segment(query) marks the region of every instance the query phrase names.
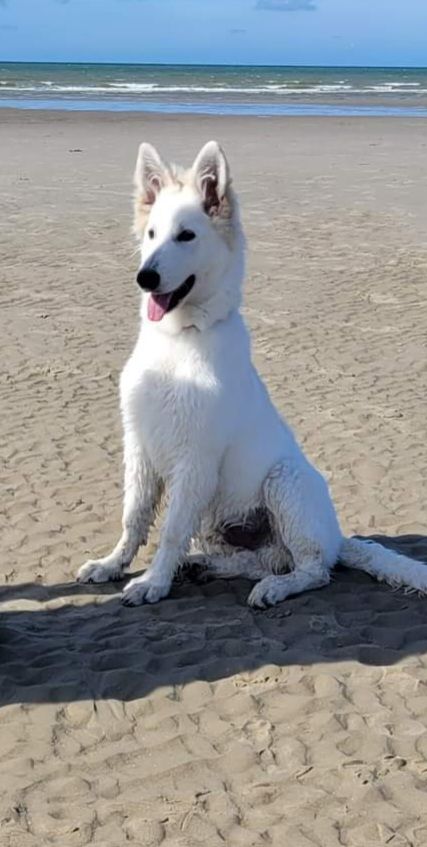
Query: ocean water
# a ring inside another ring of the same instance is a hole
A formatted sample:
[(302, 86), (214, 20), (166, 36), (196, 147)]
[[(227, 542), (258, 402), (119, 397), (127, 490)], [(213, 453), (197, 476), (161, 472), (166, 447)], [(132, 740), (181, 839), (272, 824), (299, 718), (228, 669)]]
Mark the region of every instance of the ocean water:
[(193, 66), (159, 65), (4, 63), (0, 65), (0, 107), (39, 108), (82, 110), (141, 111), (177, 113), (255, 115), (261, 116), (294, 114), (303, 115), (401, 115), (427, 117), (427, 68), (345, 68), (249, 66)]

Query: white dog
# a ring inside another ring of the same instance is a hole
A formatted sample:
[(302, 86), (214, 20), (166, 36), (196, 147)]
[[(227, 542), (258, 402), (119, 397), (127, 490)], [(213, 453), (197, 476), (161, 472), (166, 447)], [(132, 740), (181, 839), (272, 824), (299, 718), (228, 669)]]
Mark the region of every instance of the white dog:
[(205, 145), (187, 173), (164, 163), (152, 145), (141, 144), (136, 171), (135, 230), (141, 241), (141, 264), (137, 280), (143, 290), (140, 335), (121, 377), (121, 406), (124, 430), (125, 491), (122, 535), (112, 554), (81, 566), (78, 576), (80, 582), (101, 582), (120, 579), (141, 545), (145, 544), (164, 490), (168, 498), (159, 548), (149, 569), (126, 585), (122, 597), (125, 604), (154, 603), (167, 595), (178, 566), (191, 561), (222, 577), (244, 576), (257, 582), (249, 596), (251, 606), (264, 607), (303, 591), (327, 585), (336, 562), (361, 569), (394, 586), (403, 586), (422, 592), (427, 592), (427, 567), (372, 542), (342, 536), (326, 482), (304, 456), (293, 435), (276, 410), (251, 361), (249, 337), (239, 311), (244, 270), (244, 240), (226, 158), (216, 141)]

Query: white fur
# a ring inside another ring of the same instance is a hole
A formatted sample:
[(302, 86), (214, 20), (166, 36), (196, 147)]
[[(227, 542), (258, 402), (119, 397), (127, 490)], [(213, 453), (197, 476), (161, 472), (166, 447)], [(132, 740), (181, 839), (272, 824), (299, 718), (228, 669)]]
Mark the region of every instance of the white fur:
[[(200, 153), (191, 171), (184, 175), (164, 163), (151, 145), (141, 145), (135, 181), (144, 219), (141, 243), (141, 268), (155, 264), (161, 278), (159, 293), (175, 291), (191, 273), (197, 278), (194, 287), (180, 304), (156, 323), (147, 317), (148, 294), (142, 294), (140, 337), (121, 377), (121, 406), (124, 432), (125, 488), (122, 536), (111, 555), (85, 564), (79, 571), (78, 580), (100, 582), (121, 578), (140, 546), (145, 543), (164, 489), (168, 498), (159, 547), (149, 570), (126, 585), (122, 599), (129, 605), (157, 601), (168, 594), (176, 569), (186, 560), (207, 567), (220, 577), (243, 575), (258, 580), (249, 597), (250, 605), (263, 607), (305, 590), (326, 585), (337, 561), (358, 568), (392, 584), (427, 592), (427, 567), (375, 544), (343, 538), (325, 480), (305, 457), (286, 423), (281, 419), (252, 363), (248, 333), (239, 311), (241, 285), (244, 274), (244, 241), (225, 156), (215, 141), (207, 144)], [(234, 547), (224, 538), (223, 527), (244, 522), (257, 508), (267, 514), (272, 534), (255, 550)], [(183, 244), (175, 236), (184, 228), (194, 231), (196, 238)]]

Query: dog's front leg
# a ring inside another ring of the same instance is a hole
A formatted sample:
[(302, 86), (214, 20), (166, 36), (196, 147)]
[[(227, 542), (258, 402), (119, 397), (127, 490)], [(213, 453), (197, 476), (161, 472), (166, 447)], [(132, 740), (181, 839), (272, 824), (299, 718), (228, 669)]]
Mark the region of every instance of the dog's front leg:
[(88, 561), (79, 569), (77, 577), (78, 581), (85, 583), (114, 581), (122, 578), (124, 570), (129, 567), (140, 546), (146, 544), (149, 530), (154, 520), (156, 510), (161, 494), (161, 483), (154, 471), (151, 464), (136, 440), (130, 434), (126, 434), (125, 439), (124, 459), (125, 463), (124, 498), (122, 525), (122, 534), (114, 550), (108, 555), (102, 558)]
[(169, 490), (169, 503), (158, 549), (151, 565), (143, 575), (132, 580), (126, 586), (122, 595), (122, 602), (127, 605), (138, 605), (144, 602), (155, 603), (168, 594), (176, 571), (188, 552), (192, 536), (197, 532), (203, 515), (214, 495), (217, 483), (217, 464), (206, 465), (206, 461), (200, 462), (192, 455), (173, 474)]

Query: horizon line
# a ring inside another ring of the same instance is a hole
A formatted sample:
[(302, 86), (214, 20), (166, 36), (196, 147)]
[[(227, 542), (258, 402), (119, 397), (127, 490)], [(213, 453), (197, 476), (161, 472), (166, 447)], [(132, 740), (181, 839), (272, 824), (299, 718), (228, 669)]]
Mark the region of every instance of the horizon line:
[(81, 60), (77, 61), (67, 60), (34, 60), (12, 59), (4, 60), (0, 59), (0, 65), (11, 64), (70, 65), (91, 65), (153, 67), (233, 67), (285, 68), (319, 68), (342, 69), (367, 69), (402, 70), (408, 69), (415, 70), (427, 70), (427, 66), (419, 65), (400, 65), (378, 64), (374, 65), (358, 64), (347, 65), (343, 64), (306, 64), (248, 63), (210, 62), (206, 63), (194, 62), (145, 62), (123, 61), (87, 61)]

